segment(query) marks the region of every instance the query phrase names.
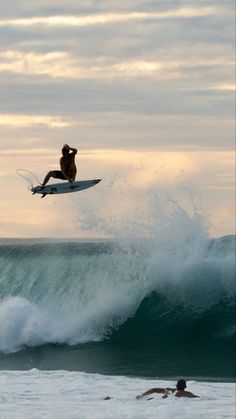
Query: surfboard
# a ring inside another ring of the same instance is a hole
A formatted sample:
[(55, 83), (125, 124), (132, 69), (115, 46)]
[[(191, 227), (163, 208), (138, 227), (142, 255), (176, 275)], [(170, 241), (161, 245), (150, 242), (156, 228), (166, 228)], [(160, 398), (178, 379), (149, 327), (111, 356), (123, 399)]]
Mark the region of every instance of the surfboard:
[(102, 180), (100, 179), (96, 179), (92, 180), (85, 180), (70, 182), (52, 184), (48, 184), (44, 186), (40, 186), (32, 187), (31, 190), (33, 194), (41, 194), (43, 198), (44, 197), (49, 194), (49, 195), (56, 194), (63, 194), (67, 193), (76, 192), (87, 189), (94, 186)]

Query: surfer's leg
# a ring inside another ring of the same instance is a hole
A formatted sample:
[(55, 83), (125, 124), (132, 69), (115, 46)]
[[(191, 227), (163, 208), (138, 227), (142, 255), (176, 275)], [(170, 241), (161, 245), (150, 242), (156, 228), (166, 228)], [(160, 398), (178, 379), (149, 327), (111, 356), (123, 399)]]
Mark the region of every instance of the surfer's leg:
[(42, 186), (45, 186), (47, 184), (51, 177), (60, 179), (65, 180), (66, 180), (66, 179), (62, 172), (57, 170), (53, 171), (49, 171), (44, 180)]
[(46, 175), (44, 180), (42, 184), (42, 186), (46, 185), (49, 180), (52, 176), (52, 171), (49, 171), (47, 175)]

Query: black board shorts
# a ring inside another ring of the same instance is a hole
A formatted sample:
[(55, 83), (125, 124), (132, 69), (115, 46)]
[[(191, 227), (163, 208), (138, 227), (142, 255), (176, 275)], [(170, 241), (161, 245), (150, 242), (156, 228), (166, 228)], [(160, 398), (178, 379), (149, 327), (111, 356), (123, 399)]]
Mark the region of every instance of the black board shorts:
[(54, 171), (55, 175), (54, 177), (62, 180), (67, 180), (63, 173), (61, 172), (63, 171), (57, 170)]

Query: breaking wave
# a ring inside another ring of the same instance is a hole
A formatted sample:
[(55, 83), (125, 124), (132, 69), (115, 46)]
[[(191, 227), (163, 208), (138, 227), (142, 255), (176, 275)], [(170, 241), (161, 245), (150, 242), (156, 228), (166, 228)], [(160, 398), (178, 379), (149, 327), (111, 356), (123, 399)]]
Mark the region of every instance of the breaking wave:
[(211, 240), (195, 233), (179, 240), (175, 237), (171, 240), (149, 239), (126, 243), (109, 241), (77, 242), (21, 242), (11, 243), (1, 242), (0, 251), (0, 351), (7, 353), (16, 352), (26, 346), (35, 347), (50, 343), (73, 345), (102, 341), (121, 343), (130, 346), (140, 344), (152, 345), (154, 349), (158, 345), (174, 345), (184, 339), (193, 345), (197, 342), (212, 345), (224, 341), (226, 345), (235, 337), (235, 255), (234, 251), (235, 237), (229, 236)]

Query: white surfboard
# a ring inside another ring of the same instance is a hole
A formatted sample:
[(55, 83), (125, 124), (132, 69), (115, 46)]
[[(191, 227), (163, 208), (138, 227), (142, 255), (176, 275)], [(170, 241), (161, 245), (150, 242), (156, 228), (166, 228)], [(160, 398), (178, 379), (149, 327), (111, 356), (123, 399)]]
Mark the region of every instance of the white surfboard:
[(43, 197), (49, 194), (61, 194), (75, 192), (90, 188), (94, 186), (102, 180), (100, 179), (97, 179), (93, 180), (86, 180), (70, 182), (52, 184), (48, 184), (44, 186), (40, 186), (32, 187), (31, 190), (34, 194), (41, 194), (42, 196)]

